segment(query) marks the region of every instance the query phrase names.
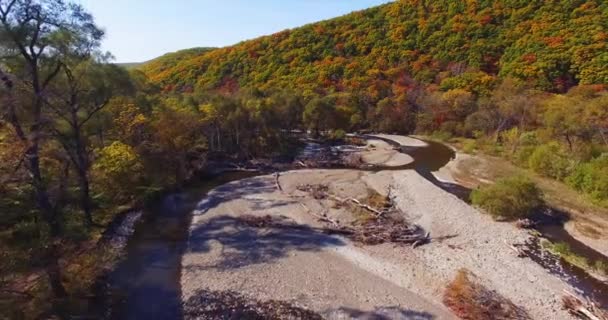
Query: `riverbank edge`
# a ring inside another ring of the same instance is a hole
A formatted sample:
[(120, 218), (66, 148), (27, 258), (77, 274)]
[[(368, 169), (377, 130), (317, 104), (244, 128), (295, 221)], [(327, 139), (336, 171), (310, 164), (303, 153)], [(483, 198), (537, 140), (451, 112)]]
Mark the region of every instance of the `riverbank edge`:
[[(464, 152), (453, 143), (436, 140), (426, 136), (415, 136), (427, 140), (435, 141), (446, 145), (453, 149), (456, 153), (456, 158), (446, 166), (442, 173), (447, 173), (450, 179), (468, 188), (473, 189), (477, 187), (481, 184), (488, 184), (495, 181), (477, 177), (469, 172), (465, 172), (459, 169), (463, 162), (470, 158), (483, 162), (488, 161), (488, 157), (492, 160), (498, 160), (507, 162), (512, 167), (525, 173), (526, 169), (517, 166), (509, 162), (505, 159), (492, 156), (481, 153), (479, 154), (472, 154)], [(564, 228), (572, 237), (591, 248), (602, 254), (608, 259), (608, 238), (605, 234), (603, 237), (605, 241), (587, 236), (578, 230), (576, 224), (579, 219), (587, 223), (594, 223), (601, 224), (594, 219), (604, 220), (604, 223), (608, 223), (608, 219), (600, 213), (593, 213), (589, 216), (580, 213), (578, 209), (555, 201), (549, 198), (546, 202), (552, 207), (561, 210), (570, 214), (570, 219), (564, 224)], [(542, 185), (538, 185), (544, 192)], [(603, 227), (602, 224), (597, 227)], [(445, 178), (446, 176), (438, 175)]]

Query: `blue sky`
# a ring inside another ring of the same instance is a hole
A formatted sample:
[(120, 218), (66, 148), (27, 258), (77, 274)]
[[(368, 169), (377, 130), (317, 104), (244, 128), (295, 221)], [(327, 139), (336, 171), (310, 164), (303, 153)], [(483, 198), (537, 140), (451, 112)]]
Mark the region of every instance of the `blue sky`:
[(187, 48), (203, 46), (219, 47), (309, 23), (330, 18), (391, 1), (389, 0), (78, 0), (94, 15), (98, 24), (107, 31), (103, 49), (111, 52), (116, 58), (116, 62), (136, 62), (145, 61), (165, 53)]

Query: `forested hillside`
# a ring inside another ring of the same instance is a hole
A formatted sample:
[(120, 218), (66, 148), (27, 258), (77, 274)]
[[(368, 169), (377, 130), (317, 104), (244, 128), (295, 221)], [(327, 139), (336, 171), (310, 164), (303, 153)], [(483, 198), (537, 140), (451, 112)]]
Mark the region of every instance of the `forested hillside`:
[(484, 93), (493, 84), (496, 78), (515, 77), (543, 90), (562, 92), (576, 84), (608, 84), (608, 2), (596, 0), (555, 1), (483, 0), (457, 1), (402, 0), (397, 2), (358, 12), (345, 16), (241, 43), (234, 46), (182, 58), (178, 61), (166, 59), (164, 68), (157, 63), (143, 68), (152, 80), (168, 90), (185, 91), (216, 88), (234, 90), (240, 87), (272, 88), (287, 87), (319, 93), (347, 91), (364, 91), (377, 100), (404, 92), (415, 83), (436, 84), (444, 88), (465, 88), (476, 93)]
[[(466, 149), (500, 155), (549, 177), (565, 181), (599, 201), (608, 200), (608, 183), (599, 178), (608, 170), (601, 155), (608, 145), (608, 2), (595, 0), (550, 1), (486, 0), (455, 1), (402, 0), (377, 7), (207, 52), (141, 67), (148, 80), (167, 96), (177, 98), (218, 127), (210, 136), (212, 149), (221, 145), (256, 150), (255, 146), (272, 144), (272, 129), (304, 128), (339, 136), (346, 131), (369, 130), (388, 132), (432, 134), (440, 138), (461, 137), (470, 139)], [(255, 133), (261, 128), (265, 128), (263, 138)]]
[(264, 158), (270, 162), (295, 152), (293, 142), (285, 132), (308, 129), (313, 135), (341, 141), (346, 132), (365, 131), (416, 133), (443, 139), (458, 137), (465, 152), (481, 152), (504, 157), (520, 166), (565, 183), (595, 204), (608, 207), (608, 4), (602, 0), (480, 0), (454, 1), (408, 0), (400, 1), (223, 48), (197, 48), (170, 53), (131, 70), (115, 65), (101, 51), (104, 31), (80, 4), (62, 0), (0, 0), (0, 247), (0, 319), (72, 318), (85, 313), (85, 305), (96, 303), (87, 298), (119, 257), (113, 248), (104, 244), (105, 235), (129, 208), (139, 208), (170, 190), (177, 190), (217, 163), (243, 163)]

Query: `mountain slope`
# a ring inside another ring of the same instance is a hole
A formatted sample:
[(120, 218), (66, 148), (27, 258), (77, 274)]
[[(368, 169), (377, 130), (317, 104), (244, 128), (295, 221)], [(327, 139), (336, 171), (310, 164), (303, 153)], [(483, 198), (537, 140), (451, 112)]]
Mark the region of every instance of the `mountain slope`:
[(143, 69), (153, 81), (169, 90), (188, 91), (195, 89), (222, 89), (235, 90), (240, 87), (256, 87), (260, 88), (289, 87), (319, 93), (366, 90), (372, 97), (379, 98), (404, 90), (416, 83), (435, 83), (445, 88), (465, 88), (478, 93), (492, 84), (495, 77), (513, 77), (523, 79), (544, 90), (562, 91), (575, 84), (608, 84), (608, 2), (596, 0), (545, 1), (541, 0), (477, 0), (459, 1), (403, 0), (329, 20), (211, 51), (201, 52), (177, 59), (169, 59), (146, 65)]

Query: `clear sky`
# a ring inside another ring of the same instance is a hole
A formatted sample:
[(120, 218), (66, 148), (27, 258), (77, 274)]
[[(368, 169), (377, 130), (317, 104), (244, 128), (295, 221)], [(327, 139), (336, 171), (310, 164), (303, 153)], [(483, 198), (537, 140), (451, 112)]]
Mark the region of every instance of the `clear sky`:
[(358, 10), (389, 2), (391, 0), (78, 0), (95, 16), (97, 24), (106, 30), (106, 37), (104, 41), (103, 49), (111, 52), (116, 58), (116, 62), (139, 62), (148, 60), (168, 52), (194, 47), (218, 47), (225, 46), (249, 39), (309, 23), (334, 17)]

